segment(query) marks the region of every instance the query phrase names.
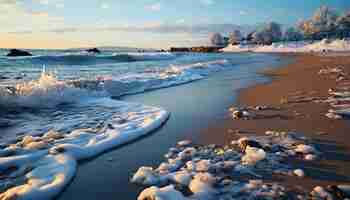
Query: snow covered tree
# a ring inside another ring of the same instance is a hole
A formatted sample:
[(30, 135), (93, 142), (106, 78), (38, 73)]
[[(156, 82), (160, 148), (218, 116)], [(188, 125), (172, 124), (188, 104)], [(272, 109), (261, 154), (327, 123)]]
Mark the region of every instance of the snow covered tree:
[(278, 24), (274, 22), (272, 22), (267, 24), (253, 34), (253, 41), (259, 44), (269, 45), (273, 43), (273, 42), (277, 42), (281, 40), (282, 36), (281, 26)]
[(336, 22), (338, 18), (338, 15), (335, 10), (329, 8), (329, 7), (325, 6), (321, 6), (314, 14), (312, 18), (309, 20), (304, 21), (299, 24), (299, 27), (304, 34), (313, 38), (314, 39), (320, 39), (324, 37), (328, 36), (334, 32), (336, 28)]
[(303, 39), (303, 37), (302, 33), (301, 33), (295, 28), (291, 27), (287, 29), (284, 34), (284, 40), (289, 41), (298, 41)]
[(251, 36), (253, 37), (253, 41), (258, 44), (261, 44), (268, 45), (272, 44), (272, 39), (271, 34), (269, 34), (265, 31), (257, 31)]
[(239, 44), (239, 43), (243, 38), (241, 32), (238, 30), (237, 30), (233, 31), (233, 32), (229, 34), (229, 43), (233, 45), (238, 44)]
[(272, 41), (275, 42), (276, 42), (282, 39), (282, 33), (280, 24), (273, 22), (269, 23), (268, 23), (266, 27), (266, 31), (270, 33), (272, 37)]
[(350, 37), (350, 12), (348, 12), (338, 18), (336, 22), (337, 30), (337, 34), (342, 38), (346, 37)]
[(223, 36), (219, 33), (214, 33), (212, 34), (211, 34), (209, 38), (211, 45), (216, 46), (223, 46), (225, 42), (224, 43), (224, 39)]

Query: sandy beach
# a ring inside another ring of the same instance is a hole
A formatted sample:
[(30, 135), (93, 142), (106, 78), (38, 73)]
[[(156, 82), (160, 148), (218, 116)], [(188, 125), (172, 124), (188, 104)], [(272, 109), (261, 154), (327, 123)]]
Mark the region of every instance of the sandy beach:
[(287, 54), (283, 55), (294, 59), (294, 61), (287, 65), (277, 69), (263, 71), (262, 73), (272, 78), (272, 82), (265, 84), (261, 84), (241, 90), (238, 100), (233, 106), (245, 107), (250, 106), (264, 105), (272, 108), (258, 113), (254, 119), (246, 120), (234, 120), (230, 117), (224, 122), (206, 130), (202, 142), (207, 144), (212, 143), (223, 145), (228, 145), (232, 140), (243, 136), (262, 135), (269, 130), (288, 131), (299, 132), (311, 138), (323, 154), (320, 160), (309, 163), (295, 163), (295, 166), (300, 166), (304, 168), (308, 177), (302, 179), (290, 177), (281, 177), (275, 176), (272, 180), (278, 180), (287, 185), (295, 185), (310, 189), (317, 185), (326, 186), (332, 184), (345, 184), (349, 182), (350, 178), (349, 152), (350, 146), (347, 141), (350, 125), (347, 120), (338, 120), (330, 119), (325, 116), (330, 107), (327, 103), (314, 103), (311, 98), (317, 98), (322, 99), (327, 98), (329, 89), (338, 86), (334, 75), (320, 75), (319, 71), (327, 67), (331, 68), (340, 67), (347, 73), (349, 72), (350, 58), (344, 54), (331, 54), (327, 56), (307, 54)]

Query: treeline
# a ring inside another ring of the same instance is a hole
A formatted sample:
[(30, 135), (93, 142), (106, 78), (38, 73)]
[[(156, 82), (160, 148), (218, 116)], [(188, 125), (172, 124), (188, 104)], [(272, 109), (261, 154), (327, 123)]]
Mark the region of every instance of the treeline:
[(309, 20), (302, 21), (295, 26), (288, 28), (284, 31), (279, 23), (273, 22), (267, 23), (256, 30), (245, 35), (242, 34), (240, 30), (234, 30), (228, 37), (224, 37), (219, 33), (210, 34), (210, 44), (217, 46), (224, 46), (228, 44), (232, 44), (249, 43), (269, 45), (274, 42), (289, 41), (312, 40), (320, 40), (326, 38), (333, 38), (342, 39), (350, 37), (350, 11), (339, 15), (337, 11), (326, 6), (323, 6), (316, 10), (313, 16)]

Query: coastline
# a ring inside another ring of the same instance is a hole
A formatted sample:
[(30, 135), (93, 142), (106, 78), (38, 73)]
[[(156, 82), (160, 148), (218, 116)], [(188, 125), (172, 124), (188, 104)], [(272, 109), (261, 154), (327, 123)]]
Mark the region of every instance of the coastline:
[[(350, 128), (350, 123), (346, 120), (336, 120), (327, 118), (325, 115), (331, 107), (325, 103), (316, 103), (311, 101), (289, 102), (285, 103), (285, 99), (290, 99), (302, 97), (313, 97), (326, 98), (329, 96), (328, 89), (336, 87), (336, 80), (328, 75), (322, 76), (318, 75), (318, 72), (325, 67), (333, 68), (339, 66), (346, 66), (350, 65), (350, 58), (343, 55), (332, 54), (331, 56), (325, 57), (320, 55), (304, 54), (276, 54), (281, 56), (285, 56), (295, 60), (287, 65), (283, 65), (277, 68), (261, 72), (263, 74), (271, 78), (270, 82), (256, 85), (240, 90), (237, 100), (233, 106), (242, 107), (264, 105), (277, 109), (259, 112), (259, 116), (255, 119), (247, 120), (234, 120), (228, 116), (224, 122), (216, 125), (204, 131), (202, 143), (209, 144), (228, 145), (233, 140), (243, 136), (263, 135), (267, 130), (288, 131), (299, 132), (312, 139), (312, 140), (323, 155), (320, 159), (311, 163), (295, 163), (295, 166), (299, 166), (305, 168), (306, 178), (286, 177), (273, 176), (271, 180), (277, 180), (286, 185), (303, 187), (311, 191), (313, 187), (318, 185), (323, 186), (349, 183), (350, 177), (350, 161), (349, 156), (350, 144), (346, 142), (347, 132)], [(348, 74), (350, 70), (345, 67), (344, 70)]]

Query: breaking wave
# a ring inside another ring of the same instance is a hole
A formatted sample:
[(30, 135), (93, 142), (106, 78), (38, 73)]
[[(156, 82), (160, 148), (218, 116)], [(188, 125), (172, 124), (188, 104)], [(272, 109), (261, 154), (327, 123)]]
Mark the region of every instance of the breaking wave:
[(111, 76), (102, 76), (91, 79), (66, 80), (64, 81), (58, 80), (55, 74), (43, 72), (38, 80), (31, 81), (17, 84), (14, 86), (0, 87), (0, 108), (51, 108), (59, 105), (76, 103), (88, 98), (105, 97), (111, 96), (116, 97), (140, 93), (157, 89), (170, 87), (195, 81), (205, 78), (211, 73), (221, 70), (230, 63), (226, 60), (217, 60), (214, 61), (184, 65), (172, 65), (164, 69), (156, 71), (149, 70), (139, 73), (129, 73), (115, 77)]
[[(79, 101), (83, 98), (87, 98), (95, 96), (107, 96), (103, 90), (99, 90), (92, 91), (85, 88), (78, 88), (67, 84), (66, 82), (58, 80), (53, 74), (43, 72), (39, 79), (28, 82), (21, 83), (14, 86), (0, 87), (0, 108), (48, 108), (57, 106), (57, 105), (74, 103)], [(95, 87), (97, 90), (98, 86)]]

